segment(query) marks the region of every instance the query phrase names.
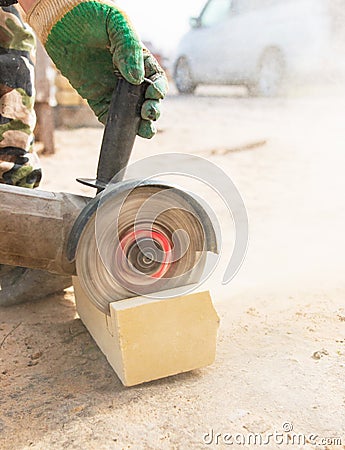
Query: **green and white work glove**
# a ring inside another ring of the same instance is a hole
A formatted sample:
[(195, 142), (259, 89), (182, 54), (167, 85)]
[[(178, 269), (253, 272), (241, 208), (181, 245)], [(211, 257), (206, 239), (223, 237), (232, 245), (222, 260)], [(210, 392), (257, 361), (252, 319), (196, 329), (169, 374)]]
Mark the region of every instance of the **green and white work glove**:
[(156, 133), (153, 122), (159, 118), (160, 112), (160, 101), (166, 94), (168, 87), (167, 80), (163, 70), (150, 52), (144, 47), (125, 13), (117, 7), (112, 1), (82, 0), (37, 0), (27, 15), (27, 19), (44, 45), (48, 53), (58, 68), (82, 97), (86, 99), (101, 123), (105, 124), (111, 99), (117, 80), (114, 71), (118, 71), (128, 82), (137, 85), (143, 82), (145, 76), (154, 82), (146, 90), (146, 100), (143, 105), (141, 114), (142, 119), (138, 133), (141, 137), (150, 138)]

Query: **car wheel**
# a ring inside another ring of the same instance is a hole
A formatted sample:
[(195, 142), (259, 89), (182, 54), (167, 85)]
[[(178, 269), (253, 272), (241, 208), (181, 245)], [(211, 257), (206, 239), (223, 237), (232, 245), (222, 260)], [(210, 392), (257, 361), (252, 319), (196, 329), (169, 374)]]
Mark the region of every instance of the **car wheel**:
[(186, 58), (179, 58), (176, 64), (174, 74), (174, 80), (177, 88), (180, 93), (185, 94), (190, 94), (194, 92), (197, 86), (197, 84), (193, 81), (190, 68), (188, 62)]
[(282, 89), (285, 71), (285, 65), (283, 56), (279, 50), (274, 49), (270, 49), (263, 54), (260, 60), (255, 84), (250, 89), (250, 93), (258, 96), (267, 97), (273, 97), (282, 93)]

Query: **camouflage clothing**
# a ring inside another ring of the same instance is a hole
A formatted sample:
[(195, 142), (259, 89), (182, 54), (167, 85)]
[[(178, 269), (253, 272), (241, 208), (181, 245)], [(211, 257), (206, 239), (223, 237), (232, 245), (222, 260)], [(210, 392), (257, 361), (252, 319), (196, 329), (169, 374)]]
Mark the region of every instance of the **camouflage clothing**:
[(35, 52), (35, 38), (31, 29), (23, 23), (18, 12), (14, 6), (0, 8), (0, 183), (32, 188), (38, 186), (41, 176), (37, 155), (32, 151), (33, 139), (33, 131), (35, 124), (34, 101), (34, 71), (33, 60)]
[(9, 6), (13, 4), (18, 3), (18, 1), (16, 0), (0, 0), (0, 6)]

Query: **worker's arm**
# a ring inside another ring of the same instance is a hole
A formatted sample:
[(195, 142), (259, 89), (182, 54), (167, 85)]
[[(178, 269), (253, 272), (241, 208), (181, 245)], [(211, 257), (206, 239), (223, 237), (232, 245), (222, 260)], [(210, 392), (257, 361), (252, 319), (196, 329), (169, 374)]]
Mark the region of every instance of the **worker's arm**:
[(150, 52), (144, 48), (129, 19), (124, 12), (111, 1), (92, 0), (18, 0), (26, 12), (29, 24), (33, 27), (52, 59), (60, 70), (69, 80), (82, 97), (86, 99), (101, 122), (105, 123), (112, 94), (117, 80), (114, 71), (118, 72), (128, 81), (133, 84), (140, 84), (146, 76), (154, 83), (149, 85), (146, 92), (146, 100), (142, 109), (142, 120), (138, 134), (149, 139), (155, 132), (153, 122), (159, 118), (160, 112), (160, 101), (167, 93), (167, 81), (164, 72)]
[(33, 132), (35, 127), (34, 98), (34, 75), (33, 59), (35, 51), (35, 38), (31, 29), (23, 23), (18, 12), (14, 6), (0, 7), (0, 21), (1, 25), (0, 40), (0, 183), (3, 183), (30, 188), (38, 185), (41, 178), (41, 171), (37, 156), (33, 151)]

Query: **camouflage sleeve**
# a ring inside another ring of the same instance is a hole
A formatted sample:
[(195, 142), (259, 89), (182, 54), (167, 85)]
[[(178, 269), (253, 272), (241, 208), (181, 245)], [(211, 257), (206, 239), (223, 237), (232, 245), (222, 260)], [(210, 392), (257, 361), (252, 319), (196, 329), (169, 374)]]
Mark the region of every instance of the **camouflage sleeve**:
[(12, 5), (16, 3), (18, 3), (18, 1), (16, 0), (0, 0), (0, 6), (8, 6)]
[(33, 151), (33, 131), (35, 124), (34, 101), (34, 70), (33, 61), (35, 50), (35, 38), (32, 31), (21, 19), (18, 12), (14, 6), (0, 7), (0, 183), (32, 188), (38, 186), (41, 176), (41, 172), (37, 155)]

